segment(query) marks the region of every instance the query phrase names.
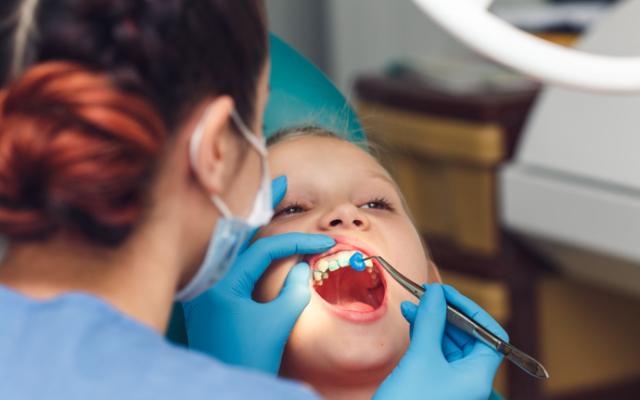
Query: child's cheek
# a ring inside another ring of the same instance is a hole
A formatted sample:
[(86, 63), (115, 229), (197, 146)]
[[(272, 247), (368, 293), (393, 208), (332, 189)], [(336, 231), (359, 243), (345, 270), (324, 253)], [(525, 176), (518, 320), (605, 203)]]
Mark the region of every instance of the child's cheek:
[(428, 282), (431, 283), (442, 283), (442, 279), (436, 264), (433, 261), (429, 260), (428, 263), (429, 264), (428, 269)]

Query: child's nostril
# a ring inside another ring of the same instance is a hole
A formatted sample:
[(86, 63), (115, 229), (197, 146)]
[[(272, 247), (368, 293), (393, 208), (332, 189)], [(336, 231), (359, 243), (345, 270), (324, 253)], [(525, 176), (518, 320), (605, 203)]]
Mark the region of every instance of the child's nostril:
[(361, 220), (354, 220), (353, 223), (356, 227), (359, 227), (363, 225), (361, 224), (363, 224)]
[(330, 226), (333, 227), (340, 225), (343, 222), (339, 219), (335, 219), (330, 221)]

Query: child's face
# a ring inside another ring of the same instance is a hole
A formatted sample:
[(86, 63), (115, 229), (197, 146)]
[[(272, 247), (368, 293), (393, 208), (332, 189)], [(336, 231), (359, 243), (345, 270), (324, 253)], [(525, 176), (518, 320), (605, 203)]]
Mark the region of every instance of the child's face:
[[(403, 207), (400, 196), (391, 178), (375, 159), (353, 144), (329, 137), (305, 136), (286, 140), (269, 148), (270, 167), (274, 177), (284, 175), (288, 177), (288, 188), (286, 196), (277, 208), (273, 221), (259, 233), (261, 237), (290, 232), (321, 233), (335, 237), (338, 244), (333, 250), (318, 257), (307, 257), (313, 271), (321, 268), (322, 260), (334, 260), (337, 255), (322, 257), (337, 251), (360, 250), (365, 254), (382, 256), (410, 279), (420, 283), (435, 279), (428, 276), (428, 260), (417, 232)], [(409, 326), (400, 313), (400, 301), (416, 300), (376, 265), (373, 272), (358, 272), (348, 267), (329, 272), (321, 287), (312, 277), (310, 283), (312, 296), (309, 304), (298, 321), (288, 343), (283, 360), (282, 374), (307, 381), (315, 386), (319, 379), (335, 379), (355, 382), (385, 377), (396, 364), (409, 343)], [(255, 295), (258, 300), (269, 301), (277, 296), (289, 271), (299, 258), (289, 258), (273, 264), (258, 285)]]

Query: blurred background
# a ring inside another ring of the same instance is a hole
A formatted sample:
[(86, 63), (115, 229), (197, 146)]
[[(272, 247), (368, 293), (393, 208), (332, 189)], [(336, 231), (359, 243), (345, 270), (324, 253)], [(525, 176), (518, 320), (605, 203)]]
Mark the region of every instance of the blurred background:
[[(410, 0), (267, 0), (272, 31), (310, 58), (340, 87), (357, 109), (368, 135), (386, 149), (383, 160), (401, 185), (418, 225), (447, 281), (475, 299), (507, 327), (513, 343), (538, 357), (551, 373), (551, 379), (541, 383), (504, 364), (495, 387), (509, 399), (635, 399), (640, 397), (640, 164), (637, 154), (640, 147), (640, 96), (596, 95), (542, 86), (517, 73), (504, 69), (473, 53), (425, 17)], [(640, 55), (640, 1), (571, 1), (503, 0), (494, 2), (491, 10), (516, 26), (554, 43), (609, 55)]]

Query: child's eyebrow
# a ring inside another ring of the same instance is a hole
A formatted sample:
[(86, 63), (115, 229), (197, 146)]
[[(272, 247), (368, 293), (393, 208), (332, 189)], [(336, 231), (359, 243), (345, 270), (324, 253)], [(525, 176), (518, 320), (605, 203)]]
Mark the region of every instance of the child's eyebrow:
[(369, 174), (369, 177), (379, 179), (384, 181), (395, 187), (397, 186), (394, 180), (387, 175), (383, 173), (375, 171), (371, 171)]
[(390, 185), (395, 191), (400, 198), (403, 203), (405, 202), (404, 197), (400, 188), (394, 179), (392, 178), (386, 173), (375, 171), (371, 171), (368, 175), (372, 178), (381, 180)]

